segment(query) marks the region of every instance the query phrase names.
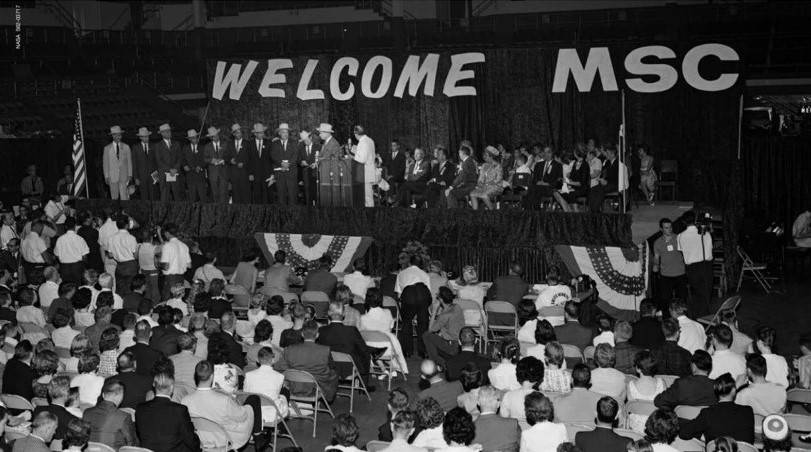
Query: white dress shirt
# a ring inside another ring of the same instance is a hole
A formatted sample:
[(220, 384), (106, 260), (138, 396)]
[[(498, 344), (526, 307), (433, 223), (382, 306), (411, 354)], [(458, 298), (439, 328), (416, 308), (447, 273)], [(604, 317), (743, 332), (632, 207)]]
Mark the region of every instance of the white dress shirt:
[(222, 279), (224, 282), (226, 279), (222, 271), (212, 264), (210, 263), (206, 263), (195, 271), (193, 278), (195, 280), (199, 280), (203, 281), (205, 286), (205, 290), (208, 290), (210, 283), (213, 279)]
[(535, 424), (521, 433), (520, 446), (520, 452), (555, 452), (560, 444), (568, 441), (568, 437), (565, 425), (561, 424), (544, 421)]
[(689, 351), (691, 354), (700, 349), (704, 351), (706, 344), (706, 336), (703, 325), (691, 319), (684, 315), (682, 315), (677, 318), (680, 329), (680, 336), (678, 342), (679, 346)]
[(94, 372), (90, 373), (82, 373), (73, 378), (70, 383), (70, 387), (79, 387), (79, 399), (80, 403), (95, 406), (100, 395), (105, 382), (105, 379)]
[(108, 239), (106, 249), (113, 257), (118, 262), (126, 262), (135, 260), (138, 245), (136, 239), (125, 229), (120, 229)]
[(102, 249), (106, 251), (107, 242), (109, 238), (119, 231), (115, 221), (109, 219), (98, 229), (99, 237), (98, 242)]
[(369, 276), (363, 275), (361, 272), (356, 270), (352, 273), (344, 275), (343, 280), (343, 284), (347, 286), (353, 294), (358, 296), (363, 299), (365, 299), (366, 293), (369, 288), (375, 287), (375, 281)]
[(46, 263), (41, 254), (47, 250), (47, 245), (37, 232), (31, 231), (23, 240), (21, 244), (20, 251), (23, 259), (27, 262), (36, 264), (37, 263)]
[(503, 391), (512, 391), (520, 388), (521, 386), (517, 379), (516, 372), (516, 365), (509, 362), (501, 362), (494, 368), (488, 371), (489, 380), (491, 385), (497, 389)]
[(85, 240), (73, 230), (69, 230), (57, 239), (54, 250), (54, 253), (61, 263), (66, 264), (76, 263), (81, 261), (85, 255), (89, 254), (89, 248)]
[(191, 263), (188, 246), (174, 236), (167, 242), (163, 244), (162, 248), (161, 263), (168, 264), (163, 274), (181, 275), (190, 267)]
[(426, 288), (430, 288), (430, 279), (427, 273), (417, 266), (412, 265), (401, 271), (397, 276), (395, 286), (395, 293), (401, 294), (406, 287), (420, 282), (425, 284)]
[(361, 316), (360, 321), (360, 330), (369, 331), (375, 331), (388, 332), (392, 329), (394, 322), (391, 311), (386, 308), (378, 307), (370, 308), (367, 313)]
[(0, 226), (0, 250), (4, 250), (7, 249), (7, 242), (14, 238), (18, 238), (16, 231), (13, 226), (8, 225), (4, 224)]
[(784, 387), (788, 387), (788, 374), (789, 372), (786, 360), (783, 356), (771, 353), (764, 353), (762, 355), (766, 361), (767, 365), (767, 371), (766, 380)]
[(443, 425), (438, 425), (440, 426), (423, 430), (417, 435), (412, 443), (413, 446), (426, 448), (429, 449), (436, 449), (448, 447), (443, 435)]
[(677, 239), (678, 249), (682, 252), (686, 266), (696, 263), (713, 260), (712, 243), (712, 237), (708, 232), (700, 236), (696, 225), (689, 225), (682, 233), (678, 234)]
[(727, 349), (725, 350), (716, 350), (712, 356), (712, 369), (709, 375), (709, 379), (714, 379), (725, 373), (729, 373), (735, 379), (746, 373), (746, 361), (743, 356), (732, 351), (732, 350)]
[(58, 294), (59, 284), (51, 280), (47, 280), (40, 285), (38, 291), (39, 298), (41, 307), (47, 309), (52, 303), (54, 299), (58, 298)]
[[(244, 385), (244, 391), (250, 393), (260, 394), (265, 396), (274, 401), (281, 412), (282, 416), (286, 417), (288, 413), (286, 400), (280, 394), (284, 381), (284, 375), (278, 372), (268, 365), (261, 365), (260, 367), (245, 374)], [(269, 423), (275, 422), (277, 414), (275, 409), (270, 406), (262, 406), (262, 417), (264, 422)]]
[(153, 271), (157, 270), (155, 263), (156, 248), (158, 247), (150, 242), (143, 242), (139, 244), (137, 253), (140, 271)]
[(63, 348), (68, 349), (70, 348), (74, 337), (80, 334), (79, 331), (75, 330), (68, 325), (58, 328), (57, 328), (51, 333), (51, 337), (53, 341), (55, 346)]

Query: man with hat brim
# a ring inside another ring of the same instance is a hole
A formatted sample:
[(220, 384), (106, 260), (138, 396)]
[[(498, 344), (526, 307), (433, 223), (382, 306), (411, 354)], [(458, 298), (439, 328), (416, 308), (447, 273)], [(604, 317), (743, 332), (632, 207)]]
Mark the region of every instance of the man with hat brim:
[(270, 155), (276, 181), (278, 200), (281, 205), (294, 205), (298, 203), (298, 167), (296, 164), (298, 150), (294, 144), (289, 141), (289, 127), (287, 123), (281, 123), (277, 130), (278, 139), (274, 139), (271, 144)]
[(118, 125), (110, 127), (110, 134), (112, 138), (112, 142), (105, 146), (103, 153), (103, 171), (106, 183), (110, 190), (111, 198), (115, 200), (129, 200), (129, 194), (127, 188), (133, 176), (133, 167), (130, 147), (125, 143), (121, 141), (123, 131)]
[(155, 157), (155, 151), (150, 143), (151, 132), (145, 127), (140, 127), (136, 135), (139, 139), (139, 143), (133, 146), (132, 151), (134, 170), (135, 183), (138, 189), (139, 197), (142, 200), (153, 201), (157, 200), (156, 191), (157, 165)]
[(162, 202), (171, 201), (180, 201), (184, 199), (184, 192), (180, 174), (179, 173), (183, 158), (180, 143), (176, 141), (172, 140), (172, 133), (170, 125), (165, 123), (159, 127), (159, 132), (161, 139), (156, 145), (156, 151), (155, 156), (158, 169), (158, 182), (160, 189), (160, 199)]
[(249, 161), (249, 154), (247, 144), (250, 140), (243, 138), (243, 133), (240, 125), (238, 123), (231, 126), (231, 132), (233, 139), (229, 142), (228, 149), (229, 174), (232, 191), (232, 201), (235, 203), (246, 204), (251, 202), (251, 188), (247, 168)]
[(334, 132), (331, 124), (326, 123), (322, 123), (316, 131), (317, 131), (322, 142), (322, 147), (320, 155), (320, 159), (334, 159), (343, 158), (344, 153), (340, 145), (333, 136)]
[(185, 173), (187, 192), (187, 199), (192, 202), (208, 202), (208, 186), (206, 174), (206, 162), (204, 154), (199, 144), (199, 136), (196, 130), (191, 129), (187, 131), (187, 138), (189, 142), (183, 149), (183, 169)]
[(248, 157), (248, 169), (249, 179), (252, 183), (252, 203), (263, 204), (268, 203), (269, 197), (269, 185), (273, 172), (273, 168), (270, 156), (270, 140), (265, 137), (267, 128), (261, 123), (255, 123), (252, 129), (253, 139), (247, 143)]
[(228, 203), (228, 169), (226, 164), (230, 157), (228, 150), (227, 142), (221, 141), (219, 135), (220, 129), (212, 126), (207, 129), (207, 137), (211, 140), (203, 148), (204, 157), (208, 165), (208, 177), (214, 202), (223, 203)]
[(301, 170), (301, 176), (304, 194), (305, 204), (308, 206), (314, 206), (317, 198), (317, 160), (320, 156), (320, 151), (321, 147), (320, 143), (313, 142), (311, 132), (305, 130), (300, 132), (300, 140), (298, 144), (298, 159)]

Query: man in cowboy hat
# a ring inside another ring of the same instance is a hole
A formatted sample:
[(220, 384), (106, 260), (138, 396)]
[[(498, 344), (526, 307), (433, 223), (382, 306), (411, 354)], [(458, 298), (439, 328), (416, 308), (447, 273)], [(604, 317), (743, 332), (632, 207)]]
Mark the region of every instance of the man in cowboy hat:
[(300, 163), (302, 173), (301, 178), (304, 192), (305, 204), (308, 206), (313, 206), (317, 198), (317, 173), (316, 156), (320, 154), (321, 144), (313, 142), (311, 132), (305, 130), (300, 132), (300, 140), (298, 144), (298, 160)]
[(212, 126), (207, 129), (207, 136), (211, 141), (204, 146), (204, 154), (205, 160), (208, 164), (208, 176), (214, 202), (223, 203), (228, 203), (228, 177), (226, 163), (229, 158), (229, 154), (227, 144), (219, 139), (220, 129)]
[(111, 198), (115, 200), (129, 200), (129, 194), (127, 188), (133, 175), (133, 168), (132, 164), (131, 151), (128, 145), (120, 140), (123, 134), (122, 129), (118, 125), (110, 127), (110, 134), (112, 137), (112, 142), (105, 147), (103, 153), (103, 170), (106, 184), (110, 187)]
[(273, 174), (272, 170), (273, 168), (270, 156), (270, 141), (264, 136), (267, 129), (262, 123), (255, 123), (252, 130), (254, 138), (247, 143), (249, 156), (248, 161), (249, 165), (248, 169), (249, 179), (252, 183), (252, 203), (263, 204), (268, 203), (269, 197), (269, 180)]
[[(351, 152), (355, 161), (363, 165), (364, 177), (364, 207), (374, 207), (373, 185), (375, 182), (375, 146), (374, 142), (365, 132), (364, 128), (360, 125), (356, 125), (353, 131), (358, 144), (352, 147)], [(426, 169), (431, 169), (429, 164)]]
[(185, 174), (187, 190), (187, 199), (192, 202), (208, 202), (207, 189), (206, 171), (205, 173), (206, 161), (203, 152), (199, 145), (199, 136), (196, 130), (191, 129), (187, 131), (187, 137), (189, 144), (183, 147), (183, 167)]
[(135, 183), (138, 187), (140, 199), (151, 201), (157, 200), (155, 189), (155, 181), (152, 176), (153, 172), (157, 177), (157, 166), (154, 149), (151, 148), (150, 143), (151, 132), (145, 127), (140, 127), (137, 134), (140, 141), (132, 149), (132, 159), (133, 157)]
[(180, 178), (179, 169), (182, 162), (182, 156), (180, 146), (178, 142), (172, 140), (172, 132), (169, 124), (162, 124), (159, 128), (161, 139), (155, 146), (157, 151), (155, 156), (158, 169), (158, 176), (160, 191), (160, 200), (164, 202), (172, 200), (175, 201), (180, 201), (184, 199)]
[(244, 140), (240, 124), (236, 123), (231, 126), (231, 133), (233, 138), (229, 144), (227, 153), (229, 164), (229, 173), (232, 190), (232, 198), (234, 203), (250, 203), (251, 199), (251, 187), (247, 169), (249, 162), (249, 155), (247, 143), (251, 140)]
[(320, 159), (326, 159), (343, 158), (343, 152), (341, 146), (333, 136), (334, 132), (331, 124), (325, 123), (321, 123), (318, 129), (316, 129), (322, 142), (322, 147), (320, 155)]
[(275, 176), (277, 183), (277, 192), (280, 205), (293, 205), (297, 204), (298, 189), (298, 166), (296, 165), (297, 151), (296, 147), (289, 141), (289, 127), (287, 123), (281, 123), (277, 129), (278, 138), (271, 143), (270, 155)]

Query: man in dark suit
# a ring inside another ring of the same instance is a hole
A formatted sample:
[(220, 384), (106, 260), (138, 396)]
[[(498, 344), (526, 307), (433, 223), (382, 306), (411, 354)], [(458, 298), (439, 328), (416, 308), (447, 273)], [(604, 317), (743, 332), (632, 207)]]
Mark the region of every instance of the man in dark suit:
[[(319, 329), (317, 343), (330, 347), (330, 351), (344, 353), (351, 356), (364, 382), (368, 384), (370, 357), (369, 350), (357, 328), (343, 324), (344, 306), (341, 301), (334, 301), (330, 303), (328, 313), (330, 320), (329, 324)], [(342, 379), (350, 377), (352, 371), (351, 364), (338, 362), (336, 366), (336, 370)], [(373, 390), (374, 386), (367, 389)]]
[(34, 396), (32, 385), (34, 378), (34, 374), (31, 366), (31, 362), (33, 354), (33, 347), (30, 341), (26, 340), (22, 340), (15, 345), (14, 350), (14, 357), (7, 362), (2, 377), (2, 388), (4, 394), (12, 394), (21, 396), (27, 400), (31, 400)]
[(481, 445), (483, 451), (517, 452), (519, 448), (521, 431), (517, 420), (513, 418), (504, 418), (497, 414), (501, 399), (501, 392), (491, 386), (484, 386), (479, 389), (478, 402), (480, 414), (475, 423), (475, 437), (472, 443)]
[(187, 133), (187, 137), (189, 144), (183, 147), (182, 154), (183, 168), (185, 172), (185, 178), (187, 191), (187, 195), (186, 199), (192, 202), (208, 202), (208, 185), (206, 175), (206, 160), (199, 142), (199, 136), (197, 130), (191, 129)]
[[(678, 345), (680, 333), (680, 327), (678, 321), (673, 318), (668, 318), (663, 321), (661, 325), (662, 333), (666, 340), (660, 346), (652, 349), (652, 354), (658, 365), (657, 373), (667, 375), (674, 375), (682, 377), (694, 374), (692, 370), (692, 366), (695, 361), (695, 357), (687, 350)], [(711, 362), (706, 373), (709, 374), (711, 367)]]
[(592, 329), (584, 326), (579, 322), (580, 308), (579, 304), (573, 301), (567, 301), (564, 306), (564, 314), (565, 324), (554, 327), (555, 334), (559, 343), (574, 345), (582, 350), (591, 345), (594, 334)]
[(640, 305), (640, 310), (641, 318), (633, 324), (633, 334), (630, 343), (638, 347), (653, 349), (662, 345), (665, 340), (662, 330), (662, 324), (656, 317), (656, 306), (653, 301), (649, 299), (644, 299)]
[[(318, 336), (318, 324), (312, 320), (305, 323), (301, 332), (304, 342), (286, 347), (283, 352), (281, 357), (274, 367), (277, 371), (282, 372), (291, 369), (309, 372), (316, 379), (326, 398), (330, 403), (335, 397), (339, 378), (335, 368), (335, 364), (332, 359), (330, 348), (316, 343)], [(313, 389), (311, 385), (291, 384), (290, 389), (293, 395), (299, 394), (308, 395), (312, 394)]]
[(171, 401), (174, 385), (174, 380), (169, 374), (161, 373), (154, 377), (153, 381), (155, 398), (150, 401), (141, 404), (136, 408), (135, 421), (137, 433), (141, 439), (141, 446), (156, 452), (195, 452), (200, 450), (200, 443), (191, 420), (187, 406)]
[(462, 371), (468, 363), (473, 363), (480, 372), (483, 380), (483, 384), (488, 384), (488, 372), (492, 366), (489, 358), (480, 354), (475, 351), (475, 346), (476, 334), (473, 328), (469, 327), (463, 327), (459, 333), (459, 339), (461, 350), (459, 353), (447, 359), (445, 364), (446, 368), (445, 371), (447, 381), (455, 381), (459, 380)]
[(134, 355), (130, 352), (126, 350), (119, 355), (117, 360), (118, 374), (107, 378), (106, 382), (116, 381), (121, 383), (124, 389), (122, 402), (120, 404), (119, 408), (136, 408), (137, 405), (146, 401), (152, 389), (152, 379), (147, 376), (136, 373), (136, 363)]
[(680, 437), (685, 440), (704, 437), (704, 441), (710, 442), (721, 436), (730, 436), (738, 441), (743, 441), (751, 444), (754, 443), (754, 413), (752, 407), (748, 405), (740, 405), (735, 403), (735, 398), (737, 393), (735, 380), (727, 373), (714, 380), (714, 389), (718, 399), (718, 403), (702, 409), (697, 417), (692, 420), (680, 420)]
[(552, 148), (548, 146), (543, 149), (543, 160), (535, 164), (532, 174), (532, 178), (527, 196), (524, 198), (525, 208), (532, 209), (536, 209), (540, 207), (541, 198), (546, 197), (551, 197), (553, 192), (561, 188), (563, 179), (563, 175), (562, 164), (554, 159)]
[(459, 381), (448, 382), (444, 379), (440, 368), (433, 360), (424, 360), (421, 365), (420, 371), (422, 380), (426, 381), (430, 386), (418, 393), (418, 399), (422, 400), (430, 397), (436, 400), (445, 412), (457, 407), (457, 397), (464, 392), (462, 385)]
[(456, 165), (448, 160), (448, 151), (442, 146), (437, 146), (434, 151), (436, 161), (432, 168), (432, 174), (427, 186), (426, 195), (429, 207), (435, 207), (442, 208), (446, 207), (445, 189), (451, 187), (456, 176)]
[(11, 238), (7, 244), (7, 249), (3, 250), (0, 250), (0, 268), (7, 270), (11, 276), (18, 273), (22, 264), (22, 259), (20, 251), (20, 238)]
[(395, 194), (399, 189), (400, 185), (404, 182), (406, 166), (405, 152), (401, 149), (401, 145), (397, 139), (394, 139), (391, 144), (391, 153), (387, 155), (384, 154), (384, 162), (383, 162), (386, 174), (386, 178)]
[(68, 412), (65, 406), (70, 389), (70, 377), (66, 376), (55, 376), (48, 385), (48, 396), (50, 400), (50, 405), (36, 407), (32, 415), (34, 418), (41, 412), (45, 411), (54, 415), (57, 419), (57, 428), (53, 438), (56, 439), (63, 439), (69, 422), (73, 419), (80, 419)]
[(149, 342), (150, 347), (160, 352), (165, 356), (172, 356), (180, 351), (178, 343), (179, 338), (182, 333), (173, 326), (174, 322), (173, 309), (168, 306), (165, 305), (156, 307), (154, 311), (158, 314), (158, 326), (152, 329), (152, 335)]
[(304, 291), (320, 291), (326, 293), (331, 300), (334, 296), (337, 285), (337, 277), (329, 271), (332, 267), (332, 260), (329, 255), (325, 254), (319, 259), (320, 268), (308, 273), (304, 281)]
[(708, 376), (712, 369), (712, 358), (708, 353), (702, 350), (697, 350), (692, 357), (692, 375), (679, 378), (663, 392), (657, 395), (654, 400), (654, 404), (660, 408), (674, 409), (678, 405), (701, 406), (710, 406), (718, 402), (714, 387), (714, 382)]
[(507, 301), (517, 308), (524, 295), (528, 293), (529, 284), (522, 279), (523, 271), (522, 266), (517, 262), (513, 261), (510, 265), (508, 275), (496, 278), (492, 285), (488, 290), (487, 295), (488, 300)]
[[(215, 333), (224, 344), (228, 353), (228, 362), (241, 368), (245, 367), (246, 362), (242, 346), (237, 340), (235, 331), (236, 319), (234, 313), (229, 311), (223, 314), (220, 320), (221, 332)], [(209, 338), (209, 350), (213, 341)]]
[(157, 169), (157, 163), (155, 157), (155, 152), (150, 143), (151, 132), (145, 127), (141, 127), (138, 131), (137, 136), (140, 140), (138, 144), (132, 146), (131, 150), (133, 165), (133, 173), (139, 193), (139, 199), (144, 200), (153, 201), (159, 199), (156, 195), (156, 185), (152, 175)]
[(595, 186), (590, 188), (588, 198), (589, 208), (591, 212), (601, 212), (604, 198), (607, 193), (617, 192), (618, 188), (620, 166), (617, 157), (617, 150), (612, 146), (605, 148), (605, 154), (606, 158), (603, 164), (601, 176), (598, 180), (599, 183)]
[(464, 201), (465, 199), (475, 187), (478, 179), (476, 163), (472, 155), (472, 149), (467, 142), (463, 142), (458, 152), (460, 161), (456, 176), (451, 187), (445, 190), (447, 202), (449, 208), (454, 208), (458, 207), (459, 203)]
[(32, 425), (32, 430), (30, 435), (17, 439), (13, 444), (12, 452), (50, 452), (51, 450), (48, 445), (53, 438), (58, 425), (58, 421), (55, 415), (47, 411), (40, 412), (33, 418)]
[(272, 173), (272, 166), (270, 154), (270, 140), (265, 138), (265, 133), (267, 129), (262, 123), (255, 123), (252, 130), (254, 138), (245, 143), (248, 154), (248, 178), (252, 185), (252, 202), (258, 204), (264, 204), (268, 203), (269, 197), (269, 188), (267, 179), (271, 177)]
[(152, 328), (146, 320), (141, 320), (136, 323), (135, 330), (135, 337), (136, 343), (132, 346), (128, 347), (124, 352), (129, 352), (133, 355), (136, 362), (136, 372), (141, 375), (150, 376), (154, 364), (164, 357), (162, 353), (149, 346)]
[(431, 174), (431, 169), (429, 161), (425, 159), (425, 152), (420, 148), (415, 148), (414, 153), (415, 160), (409, 164), (405, 174), (405, 179), (403, 183), (397, 191), (397, 202), (399, 206), (404, 207), (410, 206), (414, 195), (423, 195), (427, 188), (427, 184)]
[(122, 384), (116, 381), (111, 381), (104, 384), (101, 395), (101, 399), (96, 406), (85, 410), (83, 414), (83, 420), (89, 423), (91, 428), (89, 441), (104, 443), (116, 450), (124, 446), (138, 446), (138, 439), (131, 415), (118, 409), (123, 399), (124, 389)]
[(333, 136), (334, 132), (331, 124), (322, 122), (316, 130), (319, 134), (319, 138), (321, 143), (321, 151), (319, 156), (319, 160), (330, 159), (340, 159), (344, 158), (344, 152), (341, 146)]
[(233, 124), (231, 127), (232, 139), (229, 144), (226, 153), (229, 164), (229, 174), (232, 190), (232, 199), (234, 203), (245, 204), (250, 203), (251, 199), (251, 184), (249, 180), (249, 175), (247, 167), (249, 164), (249, 149), (248, 142), (251, 140), (244, 140), (240, 124)]
[[(172, 132), (169, 124), (164, 124), (159, 127), (159, 132), (162, 138), (155, 146), (155, 156), (158, 173), (160, 192), (160, 201), (180, 201), (184, 200), (183, 187), (181, 179), (180, 170), (182, 158), (180, 143), (172, 140)], [(167, 174), (171, 180), (167, 180)]]
[(228, 168), (227, 163), (230, 158), (228, 143), (221, 140), (219, 136), (220, 129), (212, 126), (207, 129), (207, 136), (211, 141), (203, 146), (203, 153), (205, 161), (208, 166), (208, 178), (211, 189), (212, 197), (214, 202), (223, 203), (228, 203)]
[(298, 196), (298, 173), (297, 164), (298, 150), (294, 144), (289, 140), (289, 127), (287, 123), (281, 123), (277, 130), (278, 138), (272, 141), (270, 149), (270, 155), (273, 169), (276, 181), (278, 200), (281, 205), (296, 205)]
[(310, 206), (316, 205), (317, 197), (317, 191), (318, 189), (316, 185), (318, 176), (316, 162), (316, 156), (320, 151), (321, 146), (320, 143), (314, 143), (310, 132), (303, 130), (300, 134), (300, 140), (298, 144), (298, 161), (300, 166), (301, 174), (300, 180), (302, 181), (305, 201), (305, 205)]
[(619, 405), (617, 401), (610, 397), (603, 397), (598, 401), (597, 406), (596, 428), (592, 431), (585, 431), (576, 433), (575, 438), (575, 445), (580, 448), (583, 452), (626, 452), (628, 443), (632, 441), (630, 438), (622, 436), (613, 431), (613, 425), (616, 421), (619, 410)]
[(636, 375), (635, 360), (635, 355), (641, 350), (629, 342), (633, 334), (633, 329), (629, 322), (621, 320), (615, 324), (614, 333), (615, 347), (614, 347), (616, 358), (614, 368), (626, 374)]

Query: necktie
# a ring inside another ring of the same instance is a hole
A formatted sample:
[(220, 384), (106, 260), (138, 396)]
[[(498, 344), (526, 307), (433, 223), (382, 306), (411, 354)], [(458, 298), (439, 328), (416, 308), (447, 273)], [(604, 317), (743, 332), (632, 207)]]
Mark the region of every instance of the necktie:
[(214, 142), (214, 146), (215, 154), (218, 154), (219, 152), (219, 146), (217, 142)]
[(240, 140), (235, 140), (235, 149), (237, 154), (239, 153), (240, 149)]
[(286, 151), (286, 142), (287, 144), (286, 140), (283, 140), (282, 142), (282, 146), (285, 151)]
[(32, 176), (30, 176), (31, 192), (32, 194), (35, 193), (36, 190), (35, 185), (35, 178)]
[(196, 145), (192, 145), (192, 150), (195, 155), (197, 153), (197, 149)]
[(306, 152), (308, 157), (310, 156), (311, 150), (311, 145), (307, 145), (306, 148)]
[(257, 143), (257, 148), (259, 156), (261, 159), (262, 151), (262, 140), (258, 140)]
[(148, 156), (149, 152), (149, 146), (146, 142), (144, 145), (144, 150), (146, 155)]
[(119, 144), (117, 143), (115, 143), (116, 151), (116, 156), (118, 160), (120, 157), (120, 153)]

